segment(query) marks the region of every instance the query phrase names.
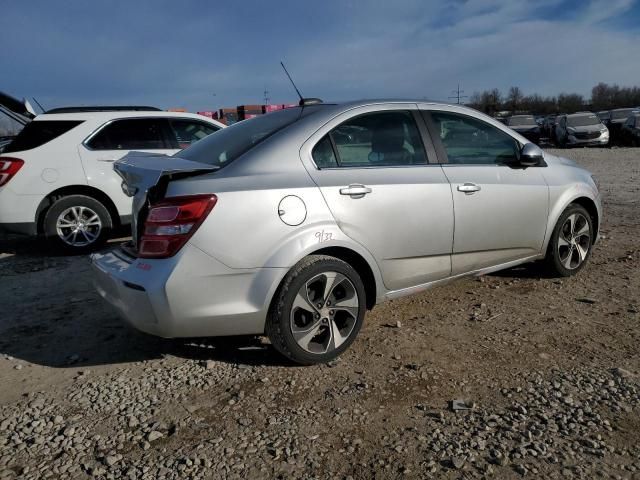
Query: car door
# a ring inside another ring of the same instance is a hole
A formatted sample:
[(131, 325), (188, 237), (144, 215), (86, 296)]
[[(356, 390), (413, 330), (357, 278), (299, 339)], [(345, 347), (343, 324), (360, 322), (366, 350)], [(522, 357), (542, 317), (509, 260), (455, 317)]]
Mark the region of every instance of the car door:
[[(415, 104), (366, 107), (340, 115), (320, 130), (305, 144), (309, 173), (320, 189), (339, 227), (346, 235), (366, 248), (375, 258), (381, 271), (385, 285), (389, 290), (398, 290), (449, 277), (451, 268), (450, 257), (453, 234), (453, 206), (449, 184), (440, 165), (429, 163), (422, 134), (426, 134), (424, 123), (417, 113)], [(435, 153), (431, 144), (427, 143), (431, 158), (435, 161)]]
[(463, 113), (454, 111), (431, 110), (423, 112), (442, 163), (443, 170), (451, 185), (454, 205), (455, 221), (452, 260), (452, 273), (456, 275), (538, 255), (542, 249), (548, 214), (548, 187), (542, 174), (542, 167), (521, 168), (516, 162), (521, 146), (517, 140), (497, 125)]
[(624, 145), (632, 145), (633, 135), (633, 131), (635, 118), (631, 115), (625, 122), (621, 129), (621, 140)]
[(152, 153), (170, 155), (178, 151), (176, 141), (169, 127), (168, 119), (159, 117), (149, 117), (145, 118), (126, 118), (113, 120), (105, 124), (95, 132), (78, 147), (88, 184), (100, 189), (104, 192), (113, 200), (120, 215), (125, 216), (131, 214), (131, 199), (124, 195), (121, 188), (122, 179), (113, 170), (113, 163), (131, 151), (140, 151)]

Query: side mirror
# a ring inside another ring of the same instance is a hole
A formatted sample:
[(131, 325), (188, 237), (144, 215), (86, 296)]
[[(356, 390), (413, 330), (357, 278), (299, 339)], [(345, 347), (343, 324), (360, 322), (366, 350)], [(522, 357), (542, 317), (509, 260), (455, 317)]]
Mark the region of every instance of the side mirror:
[(522, 148), (520, 152), (520, 156), (519, 161), (520, 165), (528, 167), (533, 166), (539, 166), (543, 161), (543, 152), (541, 148), (536, 145), (532, 143), (526, 143)]

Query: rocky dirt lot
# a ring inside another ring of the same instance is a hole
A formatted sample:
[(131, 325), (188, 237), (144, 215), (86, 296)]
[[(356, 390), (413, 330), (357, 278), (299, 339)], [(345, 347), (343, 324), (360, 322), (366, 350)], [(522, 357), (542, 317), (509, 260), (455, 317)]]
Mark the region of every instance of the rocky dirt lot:
[(130, 478), (347, 479), (446, 478), (640, 478), (640, 149), (581, 149), (560, 152), (591, 169), (601, 182), (606, 216), (591, 262), (578, 276), (568, 279), (547, 278), (537, 265), (466, 280), (376, 307), (368, 316), (356, 344), (334, 364), (299, 368), (286, 363), (263, 340), (229, 339), (202, 342), (168, 341), (151, 338), (124, 327), (93, 291), (87, 257), (50, 257), (33, 241), (4, 237), (0, 244), (0, 479)]

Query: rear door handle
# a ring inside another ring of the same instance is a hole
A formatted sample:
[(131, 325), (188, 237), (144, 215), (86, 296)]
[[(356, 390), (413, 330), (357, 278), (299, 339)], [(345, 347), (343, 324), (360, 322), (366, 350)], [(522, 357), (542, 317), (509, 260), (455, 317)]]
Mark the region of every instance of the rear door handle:
[(107, 157), (102, 157), (97, 159), (97, 161), (101, 162), (105, 162), (112, 163), (116, 161), (116, 159), (115, 158)]
[(457, 190), (466, 194), (472, 194), (476, 192), (481, 190), (480, 186), (473, 183), (465, 183), (462, 185), (458, 185)]
[(358, 196), (362, 196), (372, 192), (372, 188), (359, 184), (354, 184), (339, 189), (340, 195)]

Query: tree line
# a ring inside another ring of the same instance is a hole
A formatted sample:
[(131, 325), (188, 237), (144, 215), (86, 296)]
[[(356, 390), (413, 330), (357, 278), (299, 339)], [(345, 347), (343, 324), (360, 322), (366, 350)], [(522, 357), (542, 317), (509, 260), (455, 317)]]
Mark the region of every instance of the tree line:
[(505, 96), (498, 88), (475, 93), (470, 97), (468, 105), (490, 115), (494, 115), (499, 111), (524, 112), (536, 114), (570, 113), (588, 110), (595, 112), (605, 110), (628, 107), (640, 107), (640, 87), (621, 87), (615, 84), (611, 85), (601, 82), (592, 88), (591, 98), (587, 99), (582, 95), (575, 93), (562, 93), (556, 96), (542, 96), (538, 94), (524, 95), (523, 91), (517, 86), (511, 87)]

